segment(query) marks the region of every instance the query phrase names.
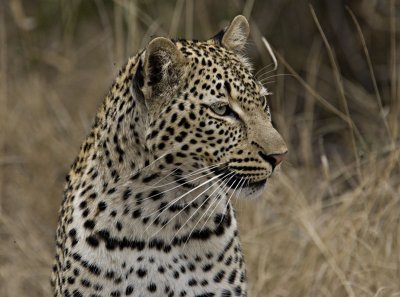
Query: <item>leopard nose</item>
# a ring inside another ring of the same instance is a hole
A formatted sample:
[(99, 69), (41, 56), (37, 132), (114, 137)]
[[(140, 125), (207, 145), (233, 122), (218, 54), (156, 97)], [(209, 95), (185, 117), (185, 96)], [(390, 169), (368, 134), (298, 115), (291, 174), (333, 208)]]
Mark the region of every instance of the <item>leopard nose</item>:
[(284, 153), (276, 154), (272, 154), (269, 156), (275, 159), (275, 166), (276, 166), (283, 162), (283, 160), (284, 160), (287, 153), (287, 151)]
[(281, 163), (282, 163), (287, 153), (287, 151), (283, 153), (266, 154), (262, 152), (259, 152), (259, 155), (273, 167), (273, 169)]

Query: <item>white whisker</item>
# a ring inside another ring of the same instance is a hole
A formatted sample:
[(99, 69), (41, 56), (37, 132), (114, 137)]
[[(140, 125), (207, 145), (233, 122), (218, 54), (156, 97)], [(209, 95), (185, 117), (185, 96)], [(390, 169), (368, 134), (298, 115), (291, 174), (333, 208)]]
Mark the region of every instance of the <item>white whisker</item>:
[[(173, 237), (171, 241), (172, 242), (173, 240), (179, 232), (188, 222), (201, 208), (205, 203), (210, 200), (213, 194), (218, 190), (220, 190), (220, 188), (218, 186), (203, 202), (196, 210), (177, 231)], [(200, 217), (200, 218), (197, 222), (192, 229), (192, 230), (189, 235), (187, 240), (188, 240), (196, 227), (206, 212)], [(235, 173), (229, 173), (228, 175), (224, 176), (221, 180), (222, 182), (226, 180), (229, 176), (229, 175), (233, 175)], [(217, 182), (218, 184), (218, 181)]]
[(266, 72), (261, 75), (257, 78), (260, 82), (263, 78), (264, 77), (269, 74), (273, 72), (275, 72), (275, 70), (270, 70)]
[(294, 76), (291, 74), (284, 73), (282, 74), (277, 74), (271, 75), (261, 79), (261, 77), (259, 80), (261, 83), (266, 82), (270, 79), (272, 78), (284, 76)]
[[(187, 207), (191, 204), (199, 197), (207, 191), (213, 186), (219, 183), (218, 179), (216, 182), (211, 185), (205, 190), (198, 195), (187, 205), (182, 209), (167, 222), (169, 223)], [(179, 231), (183, 229), (183, 228), (189, 221), (197, 212), (200, 208), (202, 206), (203, 206), (210, 197), (212, 194), (211, 195), (204, 200), (204, 201), (193, 213), (186, 221), (178, 230), (172, 238), (171, 241), (172, 242), (175, 237), (179, 232)], [(213, 192), (214, 193), (217, 189), (218, 191), (218, 186)]]
[[(219, 163), (221, 164), (217, 164), (206, 167), (203, 167), (192, 172), (185, 176), (181, 177), (174, 181), (166, 183), (167, 184), (158, 185), (153, 187), (153, 185), (148, 185), (150, 186), (144, 185), (145, 186), (138, 188), (141, 189), (152, 189), (164, 187), (170, 185), (175, 184), (180, 181), (184, 180), (191, 176), (201, 174), (201, 173), (217, 167), (223, 164), (224, 163)], [(181, 185), (186, 184), (191, 182), (184, 182), (186, 183), (182, 183)], [(180, 169), (176, 167), (175, 171)], [(196, 180), (191, 180), (194, 181)]]
[[(185, 179), (190, 176), (197, 175), (201, 173), (203, 175), (201, 176), (191, 180), (189, 180), (174, 187), (150, 196), (145, 198), (141, 198), (140, 200), (140, 204), (153, 198), (159, 195), (161, 195), (176, 189), (185, 185), (193, 182), (209, 175), (213, 173), (211, 172), (210, 172), (206, 174), (202, 173), (210, 169), (211, 168), (221, 165), (223, 163), (215, 165), (214, 165), (199, 169), (194, 172), (196, 173), (191, 173), (175, 181), (164, 184), (161, 186), (153, 187), (155, 188), (149, 187), (148, 190), (150, 190), (156, 188), (164, 187), (169, 185), (176, 184), (176, 181), (180, 181)], [(156, 207), (158, 208), (151, 209), (152, 213), (146, 215), (146, 217), (149, 217), (155, 214), (159, 211), (169, 206), (165, 206), (161, 208)], [(137, 204), (136, 206), (130, 209), (130, 211), (134, 211), (143, 207), (142, 206)], [(144, 187), (140, 187), (142, 188), (136, 188), (135, 190), (137, 193), (139, 189), (144, 189)]]
[(166, 209), (170, 206), (182, 199), (184, 197), (188, 195), (199, 188), (217, 178), (218, 178), (224, 174), (220, 174), (211, 178), (211, 179), (204, 182), (192, 189), (175, 199), (168, 203), (164, 208), (156, 217), (146, 228), (144, 231), (148, 231), (146, 230), (159, 218), (161, 214), (165, 212)]
[(263, 74), (261, 72), (267, 69), (273, 65), (273, 63), (271, 63), (259, 69), (254, 75), (254, 77), (256, 77), (261, 73), (262, 76)]
[(245, 178), (243, 181), (243, 177), (242, 177), (233, 191), (226, 204), (225, 208), (223, 212), (223, 216), (222, 214), (220, 225), (222, 221), (222, 219), (226, 214), (228, 207), (229, 204), (236, 190), (239, 186), (239, 184), (241, 188), (242, 184), (241, 186), (242, 180), (244, 185), (245, 181)]
[[(205, 174), (192, 180), (187, 181), (174, 187), (161, 192), (158, 192), (155, 194), (140, 200), (142, 204), (142, 202), (147, 201), (153, 198), (164, 194), (172, 191), (183, 186), (183, 185), (188, 184), (205, 177), (214, 173), (212, 172), (208, 172), (210, 173)], [(147, 215), (145, 216), (148, 217), (149, 217), (157, 213), (160, 209), (158, 209)], [(131, 210), (134, 210), (141, 207), (142, 206), (136, 206)], [(166, 206), (161, 209), (168, 207)], [(173, 184), (176, 184), (174, 181)]]
[[(219, 204), (223, 199), (222, 196), (219, 201), (217, 200), (214, 201), (217, 202), (217, 203), (215, 207), (211, 212), (211, 213), (202, 226), (200, 230), (201, 231), (203, 230), (208, 221), (211, 217), (213, 213), (218, 206)], [(228, 185), (230, 181), (234, 176), (234, 173), (222, 188), (221, 186), (221, 190), (220, 193), (224, 192), (224, 190), (229, 188), (229, 185)], [(211, 206), (211, 204), (207, 210), (206, 210), (205, 214), (207, 214)], [(212, 204), (214, 204), (213, 202)]]

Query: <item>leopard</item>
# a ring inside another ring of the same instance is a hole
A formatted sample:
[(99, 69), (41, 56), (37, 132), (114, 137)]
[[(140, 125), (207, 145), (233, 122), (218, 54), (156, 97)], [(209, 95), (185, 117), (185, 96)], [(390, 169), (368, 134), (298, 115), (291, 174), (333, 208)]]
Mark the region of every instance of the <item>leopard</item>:
[(56, 251), (51, 280), (54, 296), (75, 297), (165, 296), (172, 297), (224, 297), (248, 295), (245, 262), (240, 242), (234, 200), (249, 200), (260, 196), (277, 167), (283, 162), (288, 150), (284, 140), (273, 125), (268, 101), (271, 94), (255, 76), (245, 50), (250, 32), (249, 24), (245, 16), (239, 15), (213, 37), (204, 41), (155, 37), (122, 67), (98, 111), (89, 134), (83, 143), (67, 177), (56, 234)]

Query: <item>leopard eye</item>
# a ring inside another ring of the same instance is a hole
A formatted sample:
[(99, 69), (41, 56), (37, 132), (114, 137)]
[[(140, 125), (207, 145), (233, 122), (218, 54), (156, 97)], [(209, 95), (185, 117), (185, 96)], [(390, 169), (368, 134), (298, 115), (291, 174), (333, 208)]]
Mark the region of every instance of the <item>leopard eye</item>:
[(230, 107), (226, 104), (215, 103), (210, 106), (210, 107), (213, 111), (215, 113), (220, 116), (225, 116), (229, 108)]

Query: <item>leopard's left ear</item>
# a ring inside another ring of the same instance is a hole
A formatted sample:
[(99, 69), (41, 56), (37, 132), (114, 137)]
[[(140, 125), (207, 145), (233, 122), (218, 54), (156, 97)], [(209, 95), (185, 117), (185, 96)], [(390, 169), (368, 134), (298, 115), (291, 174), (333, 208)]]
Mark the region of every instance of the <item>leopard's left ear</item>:
[(241, 52), (245, 46), (250, 32), (249, 24), (246, 18), (242, 15), (237, 15), (232, 21), (229, 26), (224, 29), (214, 36), (214, 40), (221, 45), (226, 48), (237, 52)]
[(148, 105), (157, 100), (158, 97), (167, 97), (173, 95), (183, 78), (183, 75), (185, 71), (186, 59), (180, 51), (172, 41), (163, 37), (157, 37), (150, 42), (146, 48), (135, 75), (134, 80), (139, 82), (138, 86), (139, 86), (143, 95), (146, 105)]

